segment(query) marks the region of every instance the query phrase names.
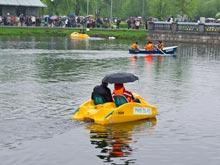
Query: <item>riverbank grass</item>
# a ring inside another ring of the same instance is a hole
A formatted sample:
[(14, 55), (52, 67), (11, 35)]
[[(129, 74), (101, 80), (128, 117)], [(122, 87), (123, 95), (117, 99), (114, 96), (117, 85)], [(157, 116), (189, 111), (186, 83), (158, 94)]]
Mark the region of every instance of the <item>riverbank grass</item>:
[[(76, 28), (52, 28), (44, 27), (46, 28), (40, 27), (0, 27), (0, 36), (47, 36), (71, 36), (69, 35), (73, 32), (78, 32), (82, 31), (82, 29)], [(103, 38), (114, 37), (118, 39), (129, 39), (134, 41), (135, 40), (141, 40), (145, 39), (147, 34), (146, 30), (138, 30), (120, 29), (89, 29), (89, 31), (84, 31), (91, 37), (101, 37)]]

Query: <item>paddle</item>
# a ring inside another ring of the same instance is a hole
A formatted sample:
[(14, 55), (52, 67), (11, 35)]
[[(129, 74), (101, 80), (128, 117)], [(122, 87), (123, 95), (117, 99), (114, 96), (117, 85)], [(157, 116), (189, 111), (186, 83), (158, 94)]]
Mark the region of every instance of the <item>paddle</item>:
[(165, 52), (160, 49), (155, 45), (153, 46), (162, 53), (162, 54), (167, 55)]

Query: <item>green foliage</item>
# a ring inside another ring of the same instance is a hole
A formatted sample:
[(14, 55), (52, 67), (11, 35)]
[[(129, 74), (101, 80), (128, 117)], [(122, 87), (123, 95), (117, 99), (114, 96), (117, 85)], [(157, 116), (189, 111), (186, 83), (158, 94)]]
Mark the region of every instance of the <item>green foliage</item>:
[(113, 36), (117, 38), (118, 39), (125, 39), (140, 40), (144, 40), (146, 38), (146, 34), (147, 34), (145, 30), (106, 30), (92, 29), (92, 30), (88, 32), (88, 35), (96, 37), (102, 37), (107, 38), (105, 37)]
[(155, 17), (161, 20), (164, 20), (168, 18), (166, 17), (173, 16), (175, 15), (175, 10), (173, 6), (170, 4), (173, 4), (174, 0), (153, 0), (149, 2), (149, 6), (152, 6), (149, 9), (150, 16)]
[[(171, 16), (175, 17), (178, 15), (184, 16), (185, 15), (192, 19), (202, 16), (209, 17), (214, 17), (220, 10), (220, 5), (219, 0), (205, 0), (207, 1), (201, 0), (52, 0), (54, 1), (48, 0), (41, 0), (49, 7), (44, 10), (44, 14), (50, 14), (67, 15), (70, 13), (75, 13), (78, 15), (84, 15), (84, 17), (87, 13), (90, 15), (95, 15), (95, 16), (99, 15), (103, 17), (110, 17), (111, 5), (112, 1), (112, 17), (119, 17), (125, 19), (131, 16), (156, 17), (162, 20), (166, 19)], [(87, 3), (88, 5), (88, 11), (87, 8)]]
[(205, 1), (199, 0), (200, 1), (199, 6), (198, 15), (206, 17), (210, 17), (214, 18), (217, 13), (220, 12), (220, 4), (219, 0), (209, 0)]
[(218, 12), (215, 17), (216, 19), (220, 19), (220, 12)]

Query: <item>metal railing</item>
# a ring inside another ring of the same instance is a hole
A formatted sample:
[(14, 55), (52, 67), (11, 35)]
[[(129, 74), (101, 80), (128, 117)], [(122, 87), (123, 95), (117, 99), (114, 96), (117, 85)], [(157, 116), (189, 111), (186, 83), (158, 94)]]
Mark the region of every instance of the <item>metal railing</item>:
[(148, 22), (148, 30), (151, 32), (163, 32), (180, 33), (199, 33), (216, 34), (220, 34), (220, 23), (202, 23), (184, 22), (172, 22), (174, 23), (168, 22)]
[(185, 31), (190, 32), (199, 32), (199, 28), (198, 23), (189, 23), (181, 22), (177, 24), (177, 31), (182, 31), (187, 32)]

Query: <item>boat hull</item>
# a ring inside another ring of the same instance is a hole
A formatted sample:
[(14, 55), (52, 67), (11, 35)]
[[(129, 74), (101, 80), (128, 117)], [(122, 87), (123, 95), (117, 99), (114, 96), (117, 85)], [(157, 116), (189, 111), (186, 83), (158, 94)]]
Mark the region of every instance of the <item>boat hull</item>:
[(129, 49), (129, 53), (132, 54), (150, 54), (165, 55), (174, 55), (176, 53), (177, 47), (178, 46), (173, 46), (171, 47), (165, 47), (162, 51), (158, 50), (148, 51), (141, 49), (139, 50), (135, 50)]
[(158, 112), (156, 107), (152, 105), (147, 102), (141, 97), (139, 95), (135, 95), (135, 98), (138, 98), (140, 101), (140, 103), (134, 102), (127, 103), (122, 105), (118, 107), (116, 107), (114, 102), (111, 102), (99, 105), (94, 105), (93, 101), (91, 100), (86, 101), (84, 104), (82, 104), (74, 114), (72, 118), (77, 120), (86, 121), (92, 121), (98, 124), (104, 125), (134, 121), (138, 121), (139, 120), (155, 118)]

